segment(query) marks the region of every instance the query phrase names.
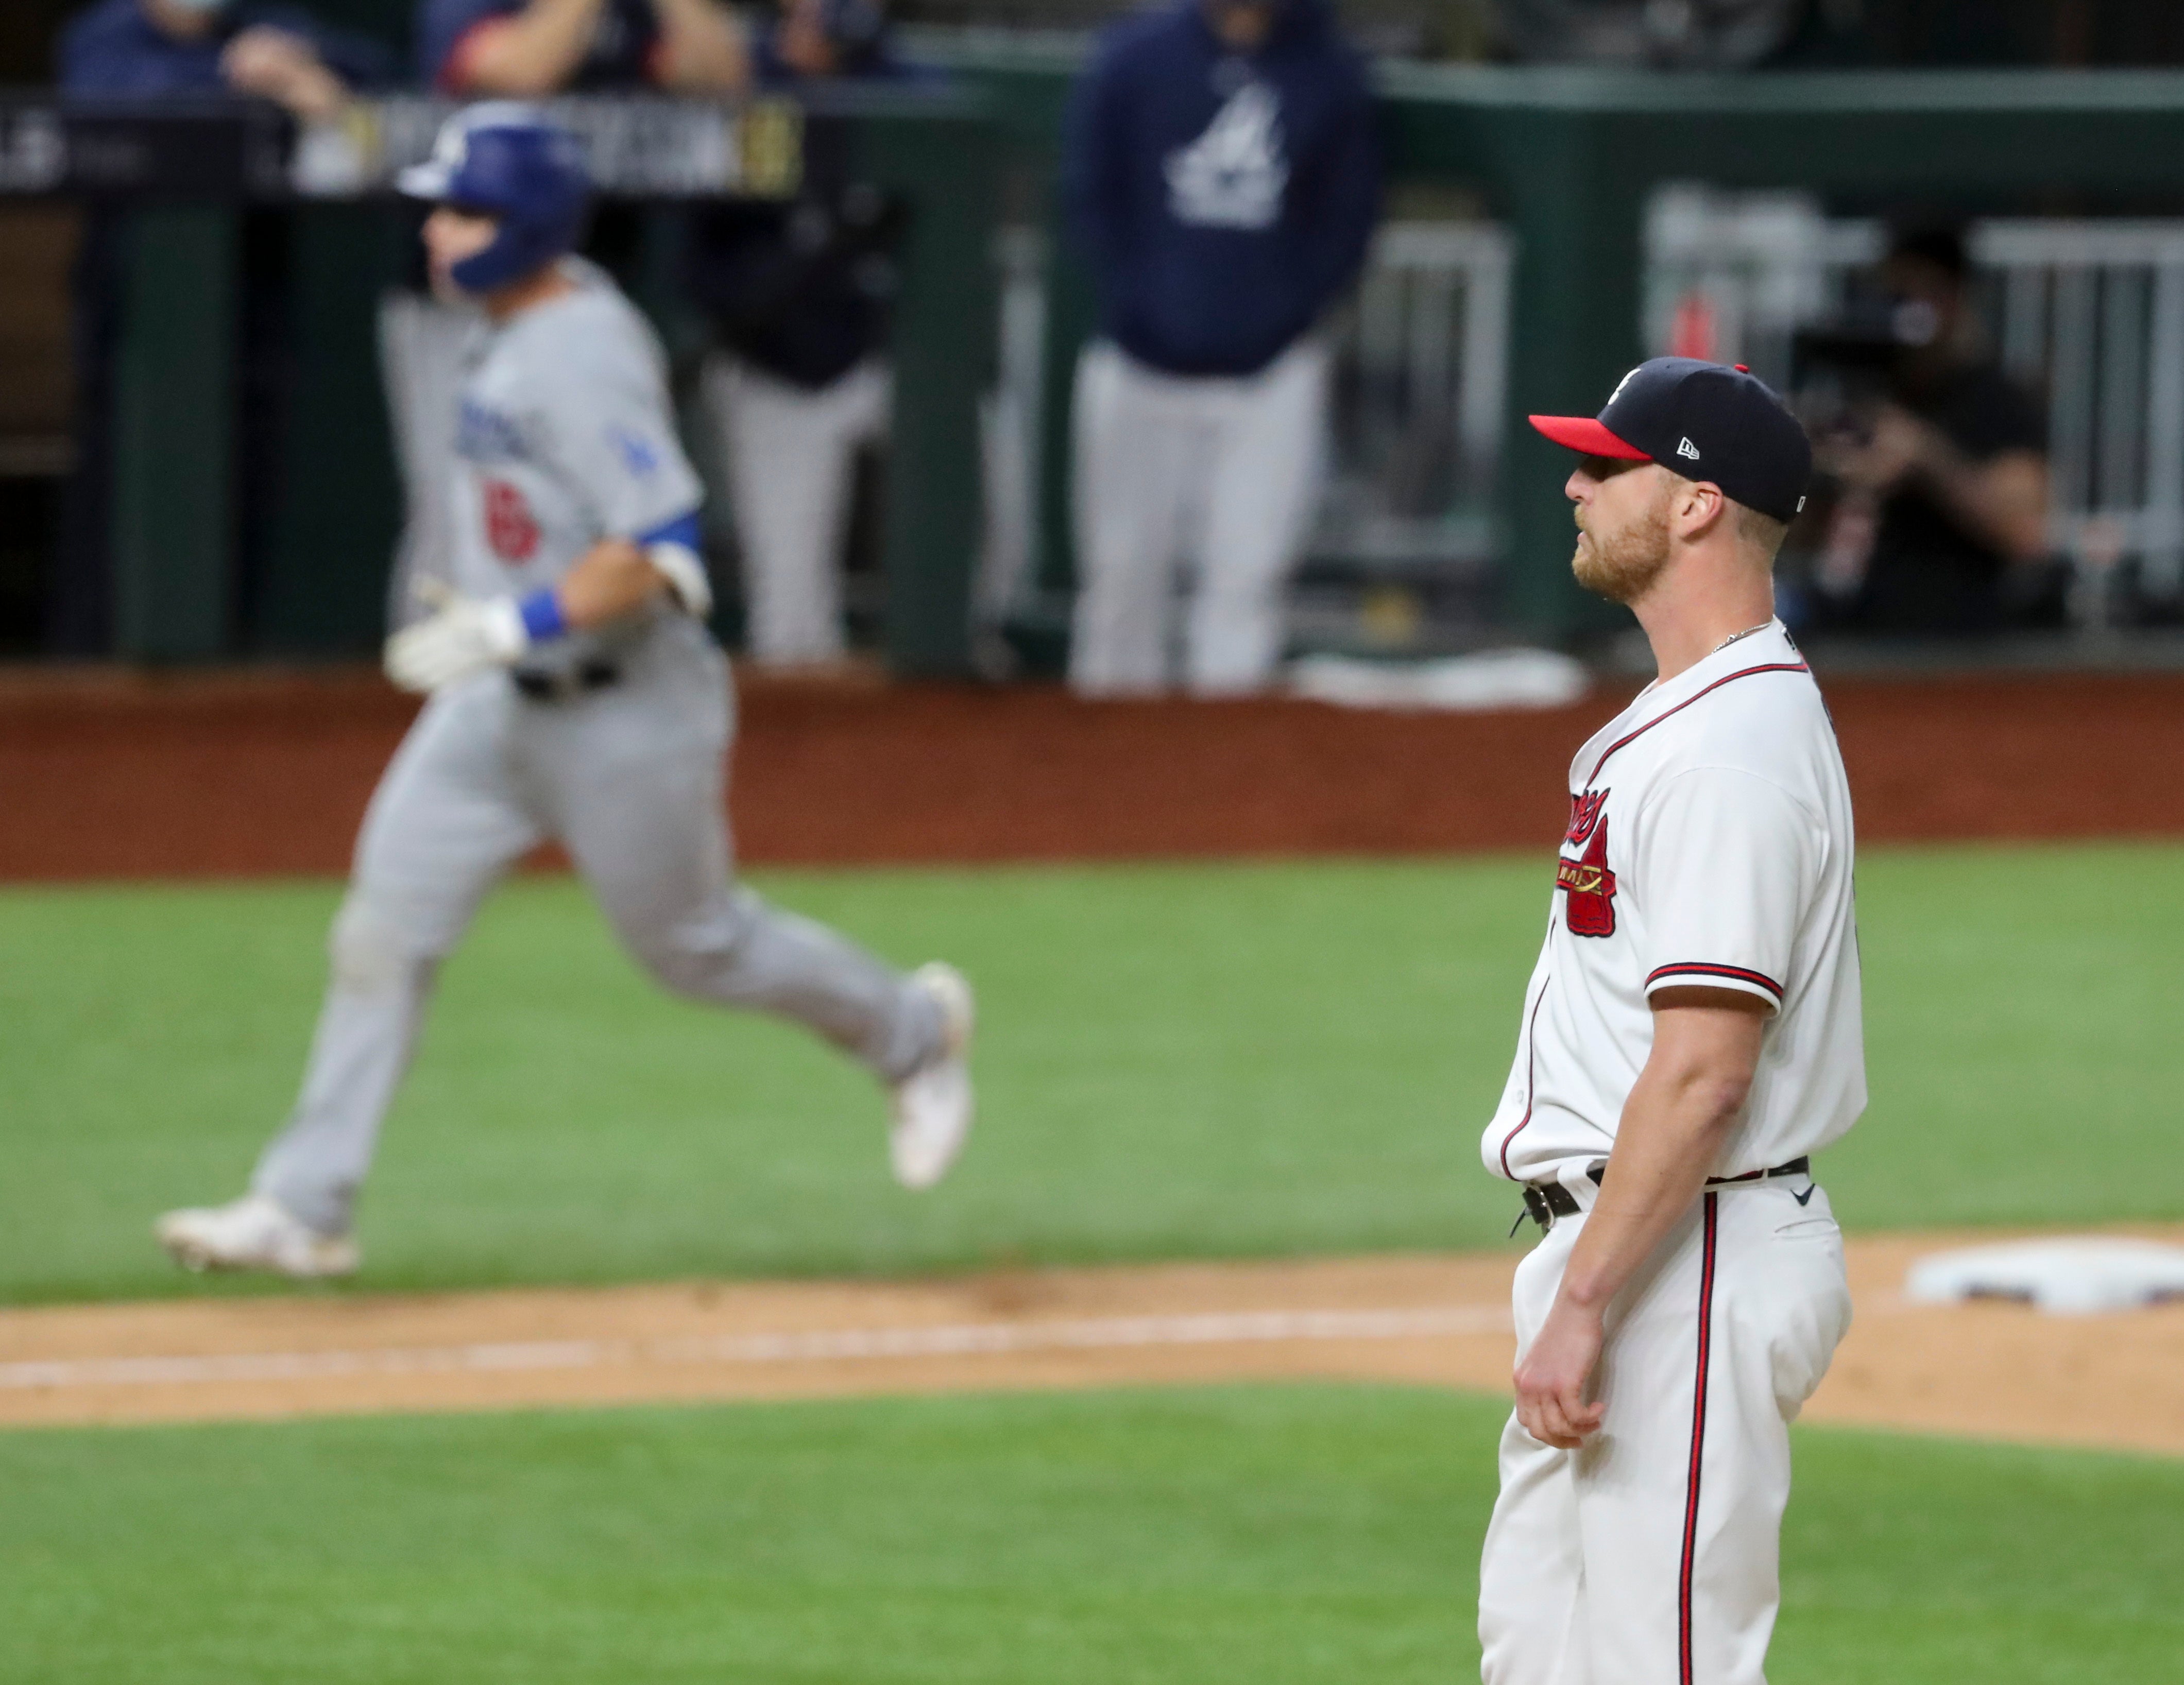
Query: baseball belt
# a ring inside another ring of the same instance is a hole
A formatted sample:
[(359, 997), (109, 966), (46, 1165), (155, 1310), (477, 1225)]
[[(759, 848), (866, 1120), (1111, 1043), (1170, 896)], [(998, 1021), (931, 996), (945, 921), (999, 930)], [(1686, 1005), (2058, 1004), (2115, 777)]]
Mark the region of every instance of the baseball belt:
[(541, 702), (560, 701), (613, 686), (621, 680), (621, 670), (612, 663), (602, 660), (587, 661), (571, 672), (550, 672), (523, 669), (513, 670), (510, 676), (517, 689), (526, 699)]
[[(1544, 1232), (1549, 1231), (1557, 1218), (1578, 1215), (1583, 1209), (1575, 1197), (1557, 1181), (1523, 1185), (1524, 1210), (1511, 1230), (1513, 1237), (1528, 1216)], [(1809, 1157), (1802, 1155), (1777, 1166), (1730, 1177), (1708, 1177), (1706, 1187), (1719, 1187), (1786, 1176), (1809, 1175)], [(1593, 1165), (1586, 1173), (1597, 1187), (1604, 1183), (1605, 1165)]]

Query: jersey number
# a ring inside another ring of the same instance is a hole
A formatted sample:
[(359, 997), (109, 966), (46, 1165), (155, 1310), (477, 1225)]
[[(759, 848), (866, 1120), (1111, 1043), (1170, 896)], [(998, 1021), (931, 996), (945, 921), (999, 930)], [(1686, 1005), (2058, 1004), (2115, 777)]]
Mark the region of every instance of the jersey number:
[(537, 553), (541, 532), (519, 487), (507, 481), (494, 480), (486, 481), (483, 489), (484, 519), (488, 542), (494, 555), (505, 564), (515, 564), (528, 561)]

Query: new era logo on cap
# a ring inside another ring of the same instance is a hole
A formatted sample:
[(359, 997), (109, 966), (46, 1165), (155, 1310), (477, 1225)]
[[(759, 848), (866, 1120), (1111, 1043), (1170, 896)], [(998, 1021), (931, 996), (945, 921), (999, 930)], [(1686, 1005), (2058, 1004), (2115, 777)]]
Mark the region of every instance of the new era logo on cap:
[(1803, 429), (1767, 386), (1746, 370), (1685, 358), (1656, 358), (1625, 375), (1597, 417), (1531, 416), (1533, 427), (1555, 442), (1590, 455), (1632, 461), (1651, 460), (1683, 473), (1685, 464), (1704, 464), (1704, 472), (1690, 476), (1711, 481), (1731, 500), (1786, 523), (1798, 514), (1812, 469), (1811, 448)]

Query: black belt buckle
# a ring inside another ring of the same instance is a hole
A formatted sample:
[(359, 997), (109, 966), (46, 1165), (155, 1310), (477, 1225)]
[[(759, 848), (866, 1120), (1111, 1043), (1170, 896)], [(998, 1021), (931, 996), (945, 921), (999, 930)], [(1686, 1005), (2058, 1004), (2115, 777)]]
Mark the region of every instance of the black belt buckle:
[(1525, 1210), (1510, 1232), (1513, 1237), (1527, 1216), (1535, 1222), (1544, 1233), (1551, 1230), (1557, 1217), (1577, 1215), (1582, 1209), (1575, 1197), (1559, 1183), (1538, 1184), (1526, 1183), (1521, 1187)]
[(533, 670), (516, 669), (510, 672), (511, 680), (521, 694), (532, 701), (551, 702), (605, 688), (618, 683), (621, 676), (621, 669), (610, 661), (596, 659), (586, 661), (570, 673), (560, 675)]

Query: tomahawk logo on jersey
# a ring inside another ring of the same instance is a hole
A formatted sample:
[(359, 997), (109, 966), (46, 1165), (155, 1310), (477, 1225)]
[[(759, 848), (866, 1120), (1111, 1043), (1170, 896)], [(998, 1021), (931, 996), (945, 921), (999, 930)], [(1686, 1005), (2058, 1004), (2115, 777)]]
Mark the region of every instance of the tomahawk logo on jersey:
[(1734, 642), (1640, 697), (1581, 749), (1569, 769), (1570, 819), (1558, 858), (1551, 926), (1526, 999), (1518, 1052), (1501, 1106), (1484, 1137), (1484, 1158), (1496, 1173), (1522, 1181), (1557, 1181), (1606, 1160), (1614, 1142), (1623, 1104), (1652, 1045), (1652, 996), (1663, 987), (1698, 986), (1753, 994), (1774, 1017), (1792, 1002), (1814, 1004), (1767, 1040), (1744, 1119), (1714, 1173), (1740, 1175), (1814, 1152), (1849, 1128), (1865, 1102), (1852, 884), (1851, 810), (1847, 781), (1818, 687), (1780, 623)]

